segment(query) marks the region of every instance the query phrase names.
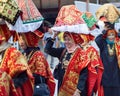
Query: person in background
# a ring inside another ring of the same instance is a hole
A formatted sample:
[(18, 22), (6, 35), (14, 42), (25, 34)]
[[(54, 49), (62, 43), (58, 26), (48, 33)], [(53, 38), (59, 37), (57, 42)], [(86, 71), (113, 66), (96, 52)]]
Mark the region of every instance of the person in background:
[[(34, 32), (20, 33), (18, 37), (19, 37), (18, 41), (20, 46), (23, 51), (24, 56), (25, 55), (28, 62), (29, 67), (35, 79), (35, 85), (41, 83), (40, 80), (40, 76), (44, 82), (45, 83), (47, 84), (50, 91), (50, 96), (53, 96), (54, 95), (55, 87), (55, 82), (49, 66), (47, 61), (46, 58), (45, 58), (43, 53), (41, 52), (39, 47), (37, 46), (39, 46), (39, 42), (42, 38), (43, 37), (43, 33), (37, 30)], [(42, 93), (38, 93), (41, 94), (38, 96), (42, 96)]]
[(88, 34), (80, 34), (80, 36), (84, 42), (79, 45), (81, 46), (83, 50), (85, 50), (90, 61), (89, 65), (88, 66), (88, 70), (87, 85), (87, 96), (92, 96), (94, 92), (96, 94), (97, 92), (98, 96), (103, 96), (104, 92), (103, 94), (103, 86), (101, 84), (102, 75), (104, 70), (103, 65), (101, 59), (99, 55), (99, 52), (95, 42), (94, 39), (96, 36), (97, 35), (101, 33), (99, 32), (97, 27), (99, 26), (96, 25), (97, 21), (96, 18), (91, 14), (93, 13), (88, 12), (84, 12), (86, 13), (83, 13), (82, 17), (85, 21), (89, 29), (90, 33)]
[[(47, 38), (51, 37), (51, 39), (54, 35), (54, 33), (52, 29), (50, 28), (53, 26), (50, 22), (46, 21), (44, 21), (42, 27), (44, 32), (44, 36), (42, 40), (42, 43), (44, 47), (45, 48), (47, 40)], [(53, 47), (57, 48), (59, 45), (59, 41), (57, 36), (55, 39), (54, 45), (53, 43)], [(53, 70), (54, 66), (54, 57), (50, 56), (51, 60), (50, 58), (50, 66)], [(48, 57), (49, 53), (48, 55), (45, 51), (44, 53), (47, 60), (48, 58)]]
[[(97, 44), (100, 50), (100, 55), (104, 68), (104, 70), (102, 78), (102, 83), (104, 91), (104, 96), (120, 96), (120, 57), (119, 59), (120, 55), (120, 48), (118, 35), (115, 29), (114, 28), (114, 24), (111, 24), (111, 23), (107, 21), (106, 23), (104, 20), (103, 24), (104, 22), (104, 29), (101, 34), (96, 37), (95, 41)], [(101, 18), (102, 20), (102, 17)], [(105, 20), (105, 17), (104, 18)]]
[[(17, 91), (15, 88), (14, 84), (10, 75), (5, 71), (0, 68), (0, 87), (1, 93), (0, 91), (0, 96), (18, 96)], [(1, 34), (0, 37), (0, 42), (1, 42), (6, 38), (2, 37), (2, 36)], [(2, 59), (2, 58), (1, 57), (1, 59)]]
[(80, 36), (83, 40), (84, 42), (79, 45), (83, 48), (82, 49), (86, 51), (88, 58), (90, 61), (89, 65), (88, 66), (88, 70), (87, 85), (87, 96), (92, 96), (94, 92), (96, 94), (97, 92), (98, 96), (103, 96), (103, 86), (101, 84), (102, 75), (104, 70), (102, 62), (100, 58), (99, 53), (91, 44), (91, 41), (94, 40), (94, 36), (90, 34), (80, 34)]
[(60, 61), (59, 65), (58, 72), (57, 76), (55, 77), (58, 81), (58, 96), (86, 96), (86, 89), (87, 73), (87, 66), (89, 62), (89, 61), (86, 54), (80, 47), (78, 44), (78, 42), (81, 42), (81, 39), (80, 39), (78, 34), (74, 33), (65, 32), (63, 39), (64, 37), (65, 46), (67, 47), (54, 48), (53, 46), (55, 35), (53, 38), (49, 38), (46, 40), (48, 40), (45, 48), (45, 52), (46, 52), (52, 56), (57, 57)]
[[(0, 35), (2, 39), (0, 41), (0, 70), (2, 70), (1, 73), (2, 71), (4, 75), (2, 75), (4, 78), (5, 74), (7, 79), (7, 76), (4, 72), (8, 74), (8, 81), (11, 77), (12, 81), (10, 79), (11, 84), (13, 81), (13, 87), (11, 87), (13, 91), (8, 93), (9, 89), (4, 89), (5, 87), (3, 87), (2, 88), (2, 92), (4, 92), (6, 90), (7, 90), (6, 94), (8, 94), (3, 96), (31, 96), (33, 95), (33, 86), (32, 88), (34, 78), (33, 77), (30, 70), (29, 69), (28, 65), (26, 60), (20, 51), (15, 48), (11, 46), (12, 45), (8, 43), (8, 41), (11, 36), (15, 37), (15, 32), (11, 31), (9, 31), (8, 27), (5, 24), (1, 25), (0, 26)], [(4, 82), (2, 82), (1, 87), (3, 83)], [(6, 85), (9, 83), (4, 84)], [(8, 86), (6, 87), (7, 88), (10, 86)], [(0, 95), (2, 96), (4, 95)], [(1, 78), (2, 80), (2, 77)]]

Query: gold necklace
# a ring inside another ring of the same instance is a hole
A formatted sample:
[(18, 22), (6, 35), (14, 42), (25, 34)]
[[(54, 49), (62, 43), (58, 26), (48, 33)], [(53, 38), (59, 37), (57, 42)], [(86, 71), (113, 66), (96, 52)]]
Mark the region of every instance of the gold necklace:
[[(62, 61), (63, 61), (63, 68), (65, 68), (66, 69), (69, 63), (70, 59), (68, 60), (66, 60), (67, 56), (67, 55), (70, 53), (66, 52)], [(71, 58), (73, 54), (71, 52), (70, 58)]]
[(114, 55), (115, 47), (115, 45), (111, 46), (113, 47), (111, 49), (109, 44), (107, 44), (108, 50), (109, 55), (112, 56)]

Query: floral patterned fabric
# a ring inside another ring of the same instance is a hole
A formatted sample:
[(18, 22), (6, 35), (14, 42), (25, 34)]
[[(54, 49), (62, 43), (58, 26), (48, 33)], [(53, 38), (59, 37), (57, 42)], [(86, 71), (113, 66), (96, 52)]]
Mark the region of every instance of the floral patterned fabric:
[(20, 9), (19, 8), (14, 0), (0, 0), (0, 18), (4, 19), (5, 20), (11, 24), (13, 25), (17, 22), (16, 21), (20, 15), (21, 13)]

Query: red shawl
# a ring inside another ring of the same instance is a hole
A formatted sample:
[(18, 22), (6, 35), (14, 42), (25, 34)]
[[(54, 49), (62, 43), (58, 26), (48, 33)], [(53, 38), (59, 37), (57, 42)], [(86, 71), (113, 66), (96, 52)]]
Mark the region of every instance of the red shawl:
[(73, 58), (72, 56), (69, 62), (69, 64), (66, 70), (63, 80), (62, 84), (59, 91), (59, 96), (72, 96), (77, 88), (78, 78), (79, 80), (79, 75), (82, 69), (83, 69), (88, 65), (89, 61), (84, 51), (80, 48), (76, 49), (75, 53), (73, 54)]
[[(8, 73), (9, 74), (11, 78), (13, 78), (19, 74), (25, 71), (26, 71), (29, 78), (28, 81), (23, 84), (22, 88), (18, 87), (17, 90), (17, 94), (18, 92), (19, 96), (23, 96), (24, 93), (24, 96), (32, 96), (33, 92), (33, 78), (31, 72), (30, 73), (29, 69), (27, 65), (27, 62), (24, 57), (21, 53), (21, 52), (17, 50), (17, 49), (13, 47), (8, 47), (10, 48), (7, 48), (4, 54), (1, 64), (0, 68), (4, 71)], [(17, 96), (16, 94), (15, 96)]]
[(91, 46), (89, 46), (86, 51), (88, 57), (90, 61), (89, 65), (88, 66), (88, 73), (87, 86), (88, 90), (87, 91), (87, 96), (91, 96), (93, 91), (96, 92), (98, 91), (98, 96), (104, 96), (103, 91), (103, 89), (101, 85), (101, 81), (104, 67), (103, 69), (103, 65), (99, 55), (95, 48), (94, 48)]
[(30, 68), (33, 74), (34, 73), (35, 73), (45, 77), (46, 79), (47, 77), (47, 83), (49, 87), (51, 96), (55, 95), (54, 94), (55, 88), (55, 81), (50, 69), (50, 68), (47, 61), (44, 56), (42, 52), (38, 51), (37, 51), (30, 57), (32, 58), (30, 58), (28, 63)]

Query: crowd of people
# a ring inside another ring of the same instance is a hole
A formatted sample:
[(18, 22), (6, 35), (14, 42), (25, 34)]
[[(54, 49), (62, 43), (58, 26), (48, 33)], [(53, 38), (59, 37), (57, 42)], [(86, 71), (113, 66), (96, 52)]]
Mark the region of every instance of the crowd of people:
[[(119, 10), (111, 4), (106, 4), (96, 12), (96, 17), (97, 15), (98, 20), (89, 12), (84, 12), (86, 13), (81, 12), (77, 9), (75, 5), (67, 5), (62, 7), (59, 12), (54, 25), (44, 19), (41, 25), (42, 30), (38, 30), (25, 32), (16, 32), (15, 30), (11, 31), (7, 25), (8, 24), (0, 24), (0, 96), (54, 96), (56, 88), (56, 84), (55, 80), (58, 80), (57, 92), (57, 96), (120, 96), (120, 35), (119, 31), (115, 29), (115, 22), (119, 19), (120, 15)], [(8, 42), (8, 41), (12, 35), (14, 41), (18, 41), (20, 49), (21, 50), (17, 49)], [(103, 12), (108, 5), (109, 5), (110, 10), (115, 10), (113, 15), (106, 11), (106, 14), (98, 14)], [(55, 67), (53, 58), (57, 58), (59, 61)], [(44, 48), (44, 52), (41, 51), (39, 42), (42, 41), (42, 47)], [(92, 45), (93, 40), (99, 49), (99, 50), (95, 49), (97, 48)], [(51, 62), (47, 62), (48, 55), (52, 56), (51, 57)]]

